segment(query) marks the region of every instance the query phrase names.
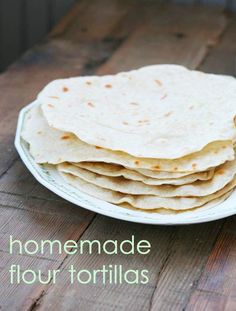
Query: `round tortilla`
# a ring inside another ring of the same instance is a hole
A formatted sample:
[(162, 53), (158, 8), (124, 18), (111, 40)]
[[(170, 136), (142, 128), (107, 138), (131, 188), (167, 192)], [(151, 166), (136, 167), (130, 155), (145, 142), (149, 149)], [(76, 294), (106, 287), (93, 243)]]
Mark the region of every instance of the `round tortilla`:
[(122, 152), (117, 152), (86, 144), (72, 134), (60, 131), (49, 126), (42, 113), (39, 106), (32, 108), (26, 115), (24, 121), (23, 130), (21, 134), (24, 140), (30, 144), (30, 152), (37, 163), (43, 163), (56, 164), (64, 162), (85, 162), (83, 161), (114, 163), (127, 167), (137, 169), (146, 169), (156, 171), (173, 172), (175, 177), (175, 173), (183, 172), (194, 173), (199, 171), (203, 171), (234, 159), (234, 151), (232, 142), (228, 141), (221, 141), (210, 144), (201, 151), (176, 160), (136, 158)]
[(227, 193), (231, 190), (236, 186), (236, 177), (227, 185), (222, 189), (210, 195), (202, 197), (179, 197), (163, 198), (151, 195), (131, 195), (99, 187), (82, 179), (71, 174), (67, 173), (60, 172), (63, 177), (67, 183), (79, 190), (94, 197), (111, 203), (118, 204), (127, 203), (136, 208), (147, 210), (163, 208), (167, 209), (176, 210), (186, 210), (194, 208), (199, 207), (213, 200), (218, 198)]
[(52, 81), (38, 96), (38, 100), (42, 105), (43, 112), (50, 126), (59, 130), (73, 133), (80, 139), (90, 145), (96, 145), (110, 150), (121, 151), (139, 158), (177, 159), (199, 151), (212, 142), (221, 141), (236, 141), (236, 128), (233, 120), (236, 115), (236, 79), (228, 76), (209, 74), (189, 70), (179, 65), (154, 65), (127, 72), (114, 75), (102, 76), (79, 77)]
[(172, 185), (181, 185), (188, 184), (194, 182), (198, 180), (209, 180), (213, 177), (214, 173), (213, 169), (205, 172), (201, 172), (185, 176), (181, 178), (163, 179), (151, 178), (144, 175), (140, 173), (130, 169), (122, 167), (123, 166), (108, 163), (92, 162), (82, 162), (78, 163), (71, 164), (78, 167), (97, 174), (100, 175), (110, 177), (123, 177), (129, 180), (138, 181), (142, 182), (148, 185), (157, 185), (155, 186), (167, 184)]
[(62, 163), (57, 166), (58, 170), (62, 172), (71, 174), (97, 186), (115, 191), (120, 192), (127, 194), (138, 195), (153, 195), (161, 197), (195, 196), (198, 197), (206, 196), (216, 192), (223, 188), (233, 179), (236, 174), (236, 160), (234, 161), (228, 162), (215, 170), (215, 174), (211, 180), (203, 181), (199, 181), (189, 184), (180, 186), (166, 185), (154, 186), (145, 184), (142, 182), (129, 180), (125, 178), (121, 177), (110, 177), (97, 174), (81, 168), (75, 166), (68, 163)]

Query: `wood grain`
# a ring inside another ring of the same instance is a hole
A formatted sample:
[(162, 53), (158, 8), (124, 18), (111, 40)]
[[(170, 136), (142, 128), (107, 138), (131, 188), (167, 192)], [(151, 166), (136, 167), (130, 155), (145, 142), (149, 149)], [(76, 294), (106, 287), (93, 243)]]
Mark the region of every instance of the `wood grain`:
[(236, 35), (236, 17), (232, 18), (227, 30), (224, 34), (219, 40), (219, 44), (214, 47), (211, 51), (207, 58), (203, 62), (201, 68), (203, 70), (206, 72), (212, 72), (220, 74), (226, 74), (236, 76), (236, 39), (235, 41)]
[[(173, 227), (158, 227), (124, 222), (97, 215), (68, 203), (52, 194), (37, 183), (24, 167), (13, 150), (12, 144), (18, 110), (35, 97), (40, 88), (51, 79), (95, 72), (102, 74), (118, 71), (153, 63), (173, 62), (194, 68), (200, 65), (203, 71), (230, 73), (235, 52), (233, 40), (235, 28), (234, 21), (226, 29), (229, 20), (220, 9), (216, 9), (158, 4), (153, 1), (138, 1), (100, 0), (96, 1), (80, 1), (52, 33), (49, 40), (25, 54), (23, 58), (0, 77), (1, 100), (0, 151), (0, 276), (3, 281), (0, 286), (0, 307), (4, 310), (135, 310), (207, 310), (223, 310), (233, 310), (235, 306), (235, 286), (233, 280), (235, 276), (235, 229), (235, 217), (224, 224), (224, 220), (201, 225)], [(121, 254), (114, 256), (104, 254), (61, 256), (45, 254), (41, 256), (9, 256), (7, 243), (10, 233), (25, 242), (28, 238), (37, 240), (57, 238), (63, 242), (69, 239), (98, 239), (102, 241), (109, 239), (125, 240), (133, 234), (137, 240), (146, 239), (151, 242), (152, 248), (150, 255), (125, 256)], [(149, 269), (150, 284), (130, 286), (126, 284), (114, 285), (89, 285), (69, 284), (67, 269), (72, 264), (78, 269), (97, 269), (103, 265), (122, 265), (124, 269)], [(9, 285), (7, 270), (12, 262), (22, 263), (22, 269), (33, 268), (41, 268), (46, 275), (48, 269), (61, 267), (62, 271), (57, 285), (42, 286), (38, 284), (14, 286)], [(227, 54), (227, 61), (222, 61)]]
[(9, 236), (13, 235), (14, 238), (25, 242), (30, 239), (40, 242), (40, 240), (49, 239), (59, 239), (62, 243), (69, 239), (78, 240), (80, 236), (92, 219), (93, 214), (64, 202), (58, 202), (33, 199), (24, 199), (19, 196), (12, 196), (5, 194), (1, 194), (0, 199), (0, 259), (0, 276), (1, 280), (0, 285), (0, 302), (1, 310), (28, 310), (41, 294), (43, 287), (36, 283), (32, 285), (22, 284), (10, 284), (9, 275), (9, 271), (11, 264), (19, 264), (23, 270), (28, 269), (41, 270), (46, 276), (48, 269), (56, 269), (60, 266), (62, 261), (66, 258), (66, 254), (58, 255), (55, 253), (49, 256), (48, 249), (44, 256), (14, 255), (9, 254)]
[(201, 62), (208, 51), (209, 45), (213, 45), (216, 39), (222, 32), (226, 25), (226, 19), (220, 9), (211, 9), (195, 6), (187, 7), (175, 6), (173, 5), (170, 7), (163, 5), (161, 10), (153, 4), (153, 6), (147, 7), (143, 12), (143, 18), (144, 22), (138, 27), (130, 38), (124, 43), (120, 49), (115, 52), (110, 60), (101, 68), (99, 72), (106, 72), (111, 73), (120, 70), (126, 70), (139, 67), (143, 65), (149, 65), (159, 63), (170, 63), (181, 64), (191, 68), (196, 68)]

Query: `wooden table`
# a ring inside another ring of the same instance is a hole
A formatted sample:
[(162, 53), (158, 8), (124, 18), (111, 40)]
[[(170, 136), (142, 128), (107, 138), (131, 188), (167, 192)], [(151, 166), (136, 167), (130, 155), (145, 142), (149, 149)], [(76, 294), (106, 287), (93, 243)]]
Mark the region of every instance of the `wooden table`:
[[(26, 169), (17, 155), (13, 145), (17, 116), (20, 109), (32, 100), (43, 86), (53, 79), (93, 73), (103, 74), (116, 72), (154, 63), (175, 63), (209, 72), (235, 75), (236, 61), (236, 18), (216, 8), (160, 4), (156, 1), (81, 0), (57, 26), (46, 40), (26, 53), (21, 59), (0, 76), (1, 95), (0, 100), (0, 214), (0, 310), (18, 310), (179, 310), (236, 310), (236, 217), (221, 220), (209, 223), (189, 226), (150, 226), (125, 222), (101, 216), (64, 201), (41, 186)], [(133, 233), (138, 240), (147, 238), (152, 246), (150, 255), (127, 256), (123, 255), (109, 256), (105, 254), (63, 255), (9, 255), (9, 234), (22, 241), (49, 239), (58, 239), (63, 242), (67, 240), (96, 239), (103, 241), (109, 239), (123, 240), (129, 238)], [(71, 285), (64, 272), (71, 263), (80, 268), (94, 269), (103, 265), (114, 264), (123, 265), (124, 269), (149, 269), (150, 280), (147, 285), (83, 285), (79, 284)], [(47, 269), (62, 269), (57, 284), (10, 285), (8, 272), (10, 264), (21, 264), (22, 269), (41, 269), (46, 273)]]

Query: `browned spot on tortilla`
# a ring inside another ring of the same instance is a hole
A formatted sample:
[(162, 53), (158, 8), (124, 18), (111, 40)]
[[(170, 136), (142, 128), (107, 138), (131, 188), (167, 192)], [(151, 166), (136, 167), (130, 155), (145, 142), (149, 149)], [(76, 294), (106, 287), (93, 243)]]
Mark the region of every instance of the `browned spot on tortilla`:
[(217, 171), (217, 174), (222, 175), (224, 174), (224, 171), (225, 170), (221, 169)]
[(110, 84), (106, 84), (105, 87), (108, 88), (112, 88), (112, 85)]
[(215, 154), (219, 153), (217, 152), (219, 151), (214, 151)]
[(134, 163), (137, 165), (141, 164), (140, 163), (137, 159)]
[(162, 168), (158, 165), (154, 166), (151, 168), (155, 170), (160, 170)]
[(90, 102), (89, 102), (86, 104), (90, 107), (94, 107), (94, 104)]
[(125, 121), (121, 123), (125, 124), (123, 125), (129, 125), (128, 122)]
[(147, 119), (143, 119), (145, 120), (139, 120), (138, 123), (148, 123), (150, 121)]
[(176, 171), (178, 170), (178, 167), (174, 167), (173, 170)]
[(236, 114), (233, 119), (234, 125), (236, 128)]
[(36, 133), (41, 134), (42, 134), (42, 131), (39, 131)]
[(62, 140), (66, 140), (71, 138), (70, 135), (63, 135), (61, 138)]
[(59, 97), (55, 96), (49, 96), (49, 98), (55, 99), (59, 99)]
[(88, 85), (91, 85), (93, 83), (90, 81), (86, 81), (87, 86)]
[(167, 94), (164, 94), (160, 99), (162, 100), (166, 98), (167, 96)]
[(222, 149), (226, 149), (226, 146), (224, 145), (223, 144)]
[(50, 104), (48, 104), (48, 107), (53, 108), (54, 108), (54, 105)]
[(162, 86), (162, 82), (159, 80), (155, 80), (156, 84), (161, 87)]
[(189, 108), (189, 110), (192, 110), (194, 107), (194, 105), (191, 105)]
[(193, 163), (192, 166), (193, 169), (195, 169), (197, 165), (196, 163)]
[(138, 106), (140, 104), (133, 102), (131, 102), (130, 105)]
[(68, 92), (70, 90), (66, 87), (63, 87), (62, 91), (63, 89), (63, 92)]
[(163, 116), (165, 117), (169, 117), (173, 112), (171, 111), (167, 113)]
[(97, 149), (103, 149), (101, 147), (97, 146), (94, 147)]

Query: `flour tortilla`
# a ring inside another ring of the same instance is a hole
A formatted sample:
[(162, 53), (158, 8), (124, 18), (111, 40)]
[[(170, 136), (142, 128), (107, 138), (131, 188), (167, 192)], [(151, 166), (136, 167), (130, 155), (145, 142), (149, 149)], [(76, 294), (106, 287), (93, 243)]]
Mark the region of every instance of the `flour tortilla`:
[[(148, 177), (160, 179), (175, 179), (189, 176), (190, 175), (203, 174), (201, 173), (205, 174), (207, 171), (191, 173), (193, 172), (173, 172), (163, 171), (159, 171), (148, 169), (142, 169), (132, 168), (132, 170), (137, 172)], [(208, 169), (211, 170), (215, 170), (213, 169)]]
[(236, 186), (236, 177), (227, 185), (222, 189), (217, 192), (205, 197), (181, 197), (163, 198), (155, 196), (149, 195), (131, 195), (125, 194), (100, 187), (85, 181), (82, 179), (73, 175), (66, 173), (60, 172), (64, 179), (68, 183), (77, 189), (85, 193), (97, 198), (111, 203), (118, 204), (127, 203), (136, 208), (147, 210), (163, 208), (167, 209), (178, 210), (186, 210), (194, 208), (199, 207), (213, 200), (218, 198), (227, 193), (231, 190)]
[(194, 182), (198, 180), (210, 180), (214, 174), (214, 170), (210, 170), (205, 172), (197, 173), (175, 179), (174, 178), (170, 179), (163, 179), (151, 178), (144, 175), (133, 170), (123, 167), (119, 165), (112, 164), (99, 162), (83, 162), (79, 163), (71, 164), (78, 167), (89, 171), (103, 176), (114, 177), (123, 177), (129, 180), (140, 181), (148, 185), (162, 185), (166, 184), (173, 185), (181, 185), (188, 184)]
[(136, 157), (168, 159), (176, 159), (200, 151), (210, 143), (217, 141), (236, 141), (236, 128), (233, 120), (236, 115), (236, 79), (232, 77), (202, 73), (197, 71), (191, 71), (181, 66), (175, 65), (154, 65), (124, 73), (99, 77), (95, 76), (85, 77), (79, 77), (54, 81), (47, 85), (39, 95), (38, 100), (42, 105), (43, 112), (50, 126), (60, 130), (73, 133), (81, 140), (91, 145), (95, 145), (112, 150), (125, 152)]
[(234, 160), (234, 152), (232, 143), (228, 141), (212, 143), (199, 152), (176, 160), (154, 159), (136, 158), (122, 152), (116, 152), (109, 150), (86, 144), (72, 134), (60, 131), (50, 127), (46, 121), (39, 107), (32, 108), (26, 115), (24, 122), (23, 129), (21, 134), (24, 140), (30, 144), (30, 152), (37, 163), (43, 163), (56, 164), (64, 162), (82, 162), (86, 161), (93, 162), (103, 162), (119, 164), (130, 168), (156, 170), (178, 173), (179, 172), (185, 172), (194, 173), (200, 171), (204, 171), (209, 168), (217, 166), (229, 160)]
[(194, 183), (180, 186), (165, 185), (155, 186), (145, 184), (142, 182), (129, 180), (122, 177), (110, 177), (97, 174), (81, 168), (75, 166), (68, 163), (63, 163), (58, 165), (58, 170), (67, 173), (74, 175), (88, 182), (100, 187), (128, 194), (139, 195), (155, 195), (161, 197), (191, 196), (204, 196), (209, 195), (216, 192), (224, 187), (233, 179), (236, 174), (236, 160), (228, 162), (215, 170), (215, 173), (212, 179), (207, 181), (198, 181)]
[[(209, 209), (218, 205), (224, 201), (232, 194), (233, 190), (231, 190), (226, 193), (218, 198), (214, 199), (203, 205), (198, 207), (187, 210), (174, 210), (162, 208), (153, 209), (149, 210), (148, 209), (142, 210), (143, 212), (148, 213), (155, 213), (168, 215), (169, 214), (179, 214), (189, 212), (187, 211), (191, 212), (195, 211), (197, 209), (201, 208), (201, 211), (208, 209)], [(127, 203), (120, 203), (122, 204), (118, 204), (118, 205), (127, 209), (129, 209), (141, 211), (141, 209), (136, 208)]]

